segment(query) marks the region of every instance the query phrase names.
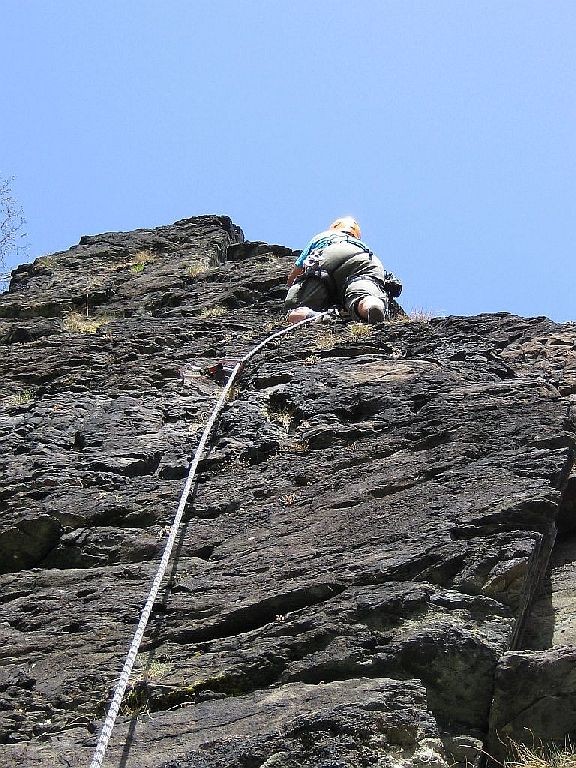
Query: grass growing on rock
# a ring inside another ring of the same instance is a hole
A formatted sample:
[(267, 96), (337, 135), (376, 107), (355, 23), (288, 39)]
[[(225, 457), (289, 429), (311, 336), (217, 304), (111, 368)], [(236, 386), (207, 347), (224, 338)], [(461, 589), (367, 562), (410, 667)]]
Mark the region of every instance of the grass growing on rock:
[(198, 316), (200, 319), (219, 317), (224, 315), (228, 312), (227, 308), (221, 305), (216, 306), (202, 309)]
[(199, 276), (205, 273), (210, 268), (209, 261), (204, 258), (199, 258), (191, 263), (187, 268), (186, 272), (189, 277), (194, 278)]
[(543, 743), (530, 747), (526, 745), (512, 742), (508, 746), (512, 757), (504, 763), (504, 768), (576, 768), (576, 748), (568, 740), (563, 748), (552, 745), (548, 745)]
[(360, 340), (365, 338), (371, 335), (374, 327), (365, 323), (359, 322), (354, 322), (347, 326), (348, 334), (352, 339), (356, 340)]
[(155, 257), (153, 253), (150, 249), (145, 249), (147, 250), (142, 250), (136, 253), (132, 259), (132, 262), (130, 268), (131, 272), (137, 274), (143, 271), (146, 265), (155, 261)]
[(409, 314), (409, 320), (417, 322), (428, 322), (436, 316), (433, 312), (422, 308), (414, 308)]
[(288, 433), (294, 420), (295, 416), (293, 412), (287, 409), (283, 410), (274, 410), (269, 408), (267, 412), (267, 420), (271, 422), (280, 425)]
[(324, 350), (333, 348), (336, 342), (336, 336), (333, 330), (329, 328), (320, 327), (317, 332), (315, 340), (317, 349)]
[(398, 323), (422, 322), (426, 323), (439, 315), (429, 310), (422, 308), (414, 308), (408, 314), (396, 316), (391, 322)]
[(150, 709), (149, 704), (149, 696), (146, 681), (139, 681), (129, 687), (125, 694), (120, 710), (120, 714), (132, 716), (149, 713)]
[(344, 325), (338, 324), (327, 327), (323, 325), (318, 328), (316, 335), (316, 347), (322, 350), (329, 349), (335, 346), (338, 342), (359, 341), (367, 340), (372, 334), (375, 326), (370, 325), (362, 322), (353, 322)]
[(149, 660), (144, 663), (141, 668), (136, 670), (139, 674), (139, 679), (142, 683), (160, 680), (172, 671), (174, 667), (172, 663), (156, 660)]
[(96, 333), (100, 327), (110, 322), (115, 318), (106, 314), (90, 317), (77, 312), (71, 312), (62, 319), (62, 330), (74, 333)]
[(29, 390), (24, 390), (9, 396), (4, 399), (4, 403), (5, 407), (12, 407), (16, 406), (25, 405), (31, 402), (34, 398), (33, 393)]

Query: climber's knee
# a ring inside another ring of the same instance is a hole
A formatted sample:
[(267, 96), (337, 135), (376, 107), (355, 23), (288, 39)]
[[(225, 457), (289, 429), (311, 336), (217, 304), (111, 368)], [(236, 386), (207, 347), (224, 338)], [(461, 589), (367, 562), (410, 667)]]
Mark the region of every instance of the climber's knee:
[(361, 319), (371, 324), (383, 322), (388, 316), (388, 311), (387, 302), (380, 298), (372, 296), (366, 296), (358, 301), (355, 308), (356, 313)]

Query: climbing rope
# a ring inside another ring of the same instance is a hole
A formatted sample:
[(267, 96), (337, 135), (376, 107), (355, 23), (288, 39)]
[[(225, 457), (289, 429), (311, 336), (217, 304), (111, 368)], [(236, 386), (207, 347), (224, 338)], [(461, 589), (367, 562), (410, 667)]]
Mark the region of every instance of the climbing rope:
[(320, 320), (323, 315), (305, 319), (272, 334), (257, 345), (236, 363), (205, 427), (193, 458), (161, 559), (146, 602), (141, 612), (140, 619), (112, 698), (89, 768), (101, 768), (108, 744), (139, 649), (152, 609), (165, 574), (195, 476), (197, 468), (216, 420), (225, 403), (235, 380), (247, 362), (271, 341), (284, 335), (305, 324)]

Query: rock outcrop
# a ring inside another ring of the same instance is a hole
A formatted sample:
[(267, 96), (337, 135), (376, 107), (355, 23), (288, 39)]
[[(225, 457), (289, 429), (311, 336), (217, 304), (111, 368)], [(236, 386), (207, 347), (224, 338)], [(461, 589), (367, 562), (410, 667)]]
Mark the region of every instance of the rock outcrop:
[[(153, 614), (105, 764), (133, 768), (401, 766), (479, 764), (483, 747), (500, 756), (506, 738), (576, 736), (576, 720), (566, 704), (575, 693), (573, 634), (567, 591), (554, 603), (559, 568), (573, 575), (576, 326), (500, 314), (365, 326), (340, 322), (305, 327), (273, 343), (247, 366), (218, 424), (191, 499), (171, 567)], [(239, 356), (282, 325), (284, 282), (294, 252), (282, 246), (248, 242), (227, 217), (205, 216), (157, 229), (82, 238), (78, 246), (16, 269), (9, 292), (0, 297), (2, 489), (0, 493), (0, 639), (0, 766), (88, 766), (108, 700), (149, 589), (195, 445), (222, 387), (201, 372), (216, 359)]]

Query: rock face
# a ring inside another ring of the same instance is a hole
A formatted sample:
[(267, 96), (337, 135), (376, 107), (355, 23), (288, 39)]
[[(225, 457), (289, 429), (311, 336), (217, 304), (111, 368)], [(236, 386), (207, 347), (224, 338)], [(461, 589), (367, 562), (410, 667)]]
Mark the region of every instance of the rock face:
[[(501, 735), (522, 738), (527, 720), (514, 701), (517, 691), (541, 704), (530, 724), (545, 732), (559, 694), (570, 695), (570, 647), (549, 648), (559, 609), (536, 608), (553, 576), (546, 570), (560, 526), (559, 548), (568, 546), (574, 505), (576, 326), (500, 314), (365, 326), (340, 322), (305, 327), (272, 343), (247, 366), (214, 432), (131, 682), (104, 765), (143, 768), (411, 766), (478, 763), (482, 746), (498, 751)], [(0, 498), (0, 590), (2, 605), (0, 667), (0, 766), (88, 766), (106, 707), (151, 584), (192, 453), (222, 386), (201, 372), (217, 358), (238, 357), (282, 325), (284, 281), (294, 254), (285, 247), (245, 242), (241, 231), (224, 216), (191, 218), (163, 228), (82, 238), (78, 246), (17, 269), (8, 293), (0, 296), (2, 488)], [(576, 736), (576, 723), (567, 716), (550, 737)]]

